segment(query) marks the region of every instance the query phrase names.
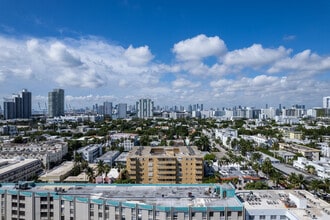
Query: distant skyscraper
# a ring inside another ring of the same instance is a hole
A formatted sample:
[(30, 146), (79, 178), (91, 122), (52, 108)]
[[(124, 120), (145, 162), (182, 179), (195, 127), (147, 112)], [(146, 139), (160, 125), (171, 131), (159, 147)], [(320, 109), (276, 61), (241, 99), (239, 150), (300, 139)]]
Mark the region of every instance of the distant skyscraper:
[(16, 117), (16, 109), (15, 102), (13, 101), (8, 100), (4, 101), (4, 118), (5, 120), (10, 119), (15, 119)]
[(150, 99), (140, 99), (140, 100), (136, 102), (137, 116), (139, 118), (148, 118), (153, 116), (153, 114), (154, 102)]
[(64, 90), (62, 89), (54, 89), (53, 91), (48, 93), (48, 111), (49, 117), (53, 117), (64, 116)]
[(112, 114), (112, 102), (104, 102), (103, 107), (104, 105), (104, 115), (106, 115), (111, 116)]
[(31, 92), (29, 92), (25, 89), (24, 88), (20, 96), (20, 94), (14, 94), (12, 98), (13, 99), (6, 99), (4, 103), (4, 119), (9, 119), (24, 118), (26, 119), (31, 118), (32, 114), (32, 98)]
[(127, 104), (125, 103), (119, 103), (117, 107), (117, 112), (118, 118), (123, 119), (127, 117)]
[(22, 97), (18, 94), (14, 94), (16, 95), (13, 95), (14, 105), (15, 110), (15, 114), (14, 118), (23, 118), (23, 101)]
[(326, 108), (330, 109), (330, 96), (326, 96), (328, 97), (323, 97), (323, 108)]
[(22, 115), (22, 117), (25, 118), (31, 118), (32, 114), (32, 95), (30, 91), (29, 93), (27, 89), (23, 89), (22, 94), (22, 106), (23, 104), (22, 112), (23, 110)]

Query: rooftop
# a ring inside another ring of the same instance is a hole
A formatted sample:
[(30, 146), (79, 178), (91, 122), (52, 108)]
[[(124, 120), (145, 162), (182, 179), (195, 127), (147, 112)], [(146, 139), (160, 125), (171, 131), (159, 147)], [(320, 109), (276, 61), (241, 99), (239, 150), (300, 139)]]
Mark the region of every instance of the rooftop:
[(251, 191), (238, 191), (237, 193), (244, 204), (244, 207), (252, 214), (259, 211), (260, 212), (263, 210), (273, 210), (277, 213), (283, 212), (284, 214), (288, 212), (292, 215), (297, 219), (319, 219), (323, 220), (330, 219), (330, 204), (316, 197), (307, 191), (303, 190), (253, 190)]
[(202, 156), (201, 152), (195, 147), (187, 146), (167, 147), (152, 147), (149, 146), (145, 147), (141, 147), (133, 148), (129, 155), (130, 156), (136, 155), (136, 156), (153, 157), (151, 156), (164, 157), (168, 157), (187, 156)]
[[(144, 204), (169, 207), (187, 207), (191, 206), (196, 207), (242, 207), (242, 204), (235, 195), (232, 197), (220, 198), (216, 191), (216, 190), (220, 185), (216, 184), (187, 184), (189, 185), (182, 184), (178, 185), (172, 184), (158, 185), (120, 185), (86, 184), (46, 184), (36, 183), (36, 187), (32, 188), (26, 191), (39, 192), (55, 192), (55, 190), (60, 188), (65, 190), (61, 194), (68, 196), (76, 196), (82, 198), (99, 199), (103, 199), (121, 202)], [(5, 184), (1, 187), (4, 189), (13, 190), (15, 185)], [(231, 186), (227, 185), (221, 185), (223, 190), (232, 190)]]

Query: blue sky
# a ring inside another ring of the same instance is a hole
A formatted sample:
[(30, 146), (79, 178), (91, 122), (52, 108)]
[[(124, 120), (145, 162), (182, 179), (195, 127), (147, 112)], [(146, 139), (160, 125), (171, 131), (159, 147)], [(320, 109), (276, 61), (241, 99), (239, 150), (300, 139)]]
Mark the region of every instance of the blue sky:
[(219, 0), (189, 1), (112, 1), (36, 1), (0, 0), (0, 97), (7, 97), (25, 87), (32, 92), (34, 104), (47, 102), (47, 93), (54, 88), (64, 88), (66, 93), (66, 102), (75, 107), (80, 107), (105, 101), (134, 103), (140, 97), (148, 97), (155, 100), (156, 105), (182, 105), (201, 103), (208, 107), (230, 107), (237, 105), (262, 107), (266, 104), (271, 106), (301, 104), (309, 106), (321, 106), (322, 96), (330, 96), (330, 2), (325, 0), (307, 1), (303, 0), (297, 1), (246, 1), (242, 0), (224, 1)]

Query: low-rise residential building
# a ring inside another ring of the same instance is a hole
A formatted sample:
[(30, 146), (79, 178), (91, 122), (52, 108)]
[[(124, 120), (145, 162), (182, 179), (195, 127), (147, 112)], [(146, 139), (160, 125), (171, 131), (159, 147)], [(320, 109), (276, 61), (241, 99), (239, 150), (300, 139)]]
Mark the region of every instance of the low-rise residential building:
[(277, 150), (279, 151), (272, 151), (274, 154), (275, 155), (280, 157), (283, 158), (283, 159), (286, 163), (294, 158), (295, 154), (287, 151), (281, 150)]
[(70, 162), (68, 161), (55, 168), (52, 170), (48, 171), (38, 179), (42, 180), (40, 181), (52, 183), (57, 183), (61, 182), (70, 175), (74, 166), (74, 162)]
[(296, 168), (311, 172), (307, 169), (311, 169), (312, 168), (316, 175), (321, 178), (324, 179), (330, 178), (330, 158), (320, 157), (322, 158), (318, 161), (310, 161), (303, 157), (298, 157), (297, 160), (294, 161), (293, 166)]
[(37, 176), (42, 170), (42, 165), (40, 161), (36, 159), (25, 159), (18, 158), (14, 159), (6, 159), (8, 160), (1, 159), (0, 162), (0, 182), (13, 182), (29, 180)]
[(238, 133), (236, 129), (225, 128), (227, 129), (215, 129), (215, 138), (217, 138), (221, 140), (224, 146), (225, 145), (226, 147), (230, 147), (230, 141), (238, 137)]
[(309, 160), (315, 161), (319, 160), (320, 156), (321, 150), (316, 149), (308, 147), (301, 145), (290, 143), (279, 143), (279, 147), (281, 150), (285, 150), (296, 154), (299, 153)]
[(17, 157), (28, 159), (39, 159), (43, 163), (44, 167), (48, 168), (54, 164), (61, 163), (62, 159), (68, 152), (68, 146), (67, 142), (61, 141), (47, 141), (45, 142), (25, 144), (17, 144), (9, 143), (1, 145), (0, 159), (9, 159)]
[(3, 135), (14, 135), (18, 134), (18, 131), (17, 126), (13, 125), (2, 125), (4, 126), (0, 126), (0, 134)]
[(128, 152), (123, 152), (114, 160), (115, 166), (120, 167), (126, 167), (127, 158), (129, 154)]
[(131, 179), (138, 183), (201, 183), (203, 176), (203, 155), (196, 147), (188, 146), (183, 146), (179, 147), (138, 147), (129, 152), (127, 159), (127, 169)]
[(257, 220), (303, 220), (312, 219), (325, 220), (330, 219), (330, 204), (316, 197), (307, 191), (303, 190), (250, 190), (248, 191), (239, 191), (236, 193), (241, 201), (243, 202), (245, 210), (245, 218), (243, 219), (250, 220), (252, 219)]
[(100, 161), (104, 161), (102, 162), (106, 163), (111, 166), (113, 165), (115, 160), (120, 154), (120, 152), (118, 151), (109, 151), (107, 152), (101, 156), (96, 159), (96, 162)]
[(259, 134), (257, 135), (241, 135), (239, 136), (245, 140), (249, 140), (254, 142), (258, 145), (256, 146), (262, 147), (266, 147), (266, 148), (270, 147), (274, 144), (275, 140), (273, 138), (269, 138), (265, 136)]
[(102, 149), (103, 145), (101, 144), (92, 144), (85, 147), (81, 148), (77, 150), (77, 153), (81, 153), (83, 157), (83, 159), (89, 162), (89, 163), (93, 163), (96, 159), (102, 155)]

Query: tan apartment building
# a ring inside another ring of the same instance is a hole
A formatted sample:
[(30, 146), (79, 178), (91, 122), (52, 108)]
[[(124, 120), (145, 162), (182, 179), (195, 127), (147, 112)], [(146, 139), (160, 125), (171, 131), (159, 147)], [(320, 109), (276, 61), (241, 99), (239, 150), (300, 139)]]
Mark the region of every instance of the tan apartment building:
[(321, 158), (320, 157), (321, 150), (316, 149), (308, 147), (301, 145), (290, 143), (279, 143), (279, 149), (282, 150), (288, 151), (294, 153), (299, 153), (309, 160), (316, 161), (317, 161)]
[(191, 184), (194, 183), (202, 183), (203, 173), (203, 156), (197, 147), (187, 146), (183, 146), (179, 147), (141, 147), (135, 148), (129, 152), (127, 159), (127, 169), (131, 179), (138, 183), (150, 184), (165, 183), (172, 183), (170, 184), (181, 183)]

